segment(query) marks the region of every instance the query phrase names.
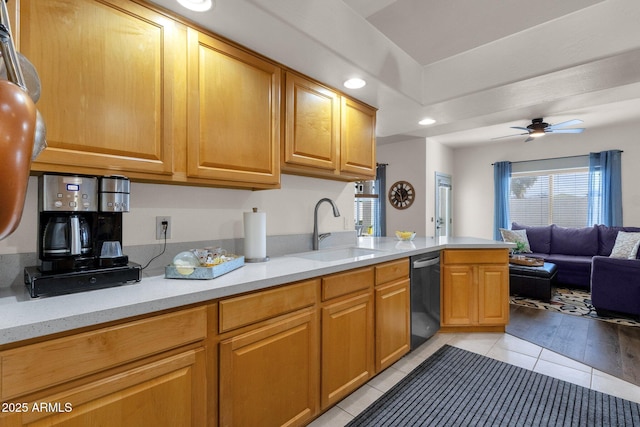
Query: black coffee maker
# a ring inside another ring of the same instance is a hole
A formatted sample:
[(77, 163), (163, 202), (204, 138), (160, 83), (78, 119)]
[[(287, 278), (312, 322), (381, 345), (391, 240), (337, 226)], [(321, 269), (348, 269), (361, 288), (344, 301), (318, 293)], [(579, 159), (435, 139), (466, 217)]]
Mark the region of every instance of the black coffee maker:
[(122, 254), (122, 214), (129, 211), (130, 183), (128, 178), (120, 176), (101, 177), (78, 175), (44, 174), (38, 180), (39, 199), (38, 230), (38, 246), (39, 266), (25, 268), (25, 283), (32, 297), (60, 294), (113, 286), (133, 281), (139, 281), (141, 277), (140, 265), (128, 262), (128, 256)]

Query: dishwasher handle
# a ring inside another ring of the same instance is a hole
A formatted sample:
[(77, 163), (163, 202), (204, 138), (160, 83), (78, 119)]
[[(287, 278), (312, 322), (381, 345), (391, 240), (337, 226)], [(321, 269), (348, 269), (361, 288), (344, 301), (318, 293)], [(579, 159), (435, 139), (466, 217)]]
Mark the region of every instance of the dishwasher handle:
[(420, 260), (413, 261), (413, 268), (416, 269), (423, 268), (439, 264), (440, 263), (440, 259), (441, 258), (437, 257), (436, 258), (432, 258)]

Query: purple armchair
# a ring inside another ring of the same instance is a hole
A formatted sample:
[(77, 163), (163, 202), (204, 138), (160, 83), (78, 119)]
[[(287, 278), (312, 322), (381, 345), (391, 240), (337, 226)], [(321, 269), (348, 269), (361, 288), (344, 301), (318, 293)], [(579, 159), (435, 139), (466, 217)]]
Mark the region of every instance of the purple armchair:
[(592, 260), (591, 277), (591, 295), (592, 303), (598, 312), (612, 311), (625, 313), (640, 317), (640, 259), (627, 259), (611, 258), (603, 256), (594, 256)]

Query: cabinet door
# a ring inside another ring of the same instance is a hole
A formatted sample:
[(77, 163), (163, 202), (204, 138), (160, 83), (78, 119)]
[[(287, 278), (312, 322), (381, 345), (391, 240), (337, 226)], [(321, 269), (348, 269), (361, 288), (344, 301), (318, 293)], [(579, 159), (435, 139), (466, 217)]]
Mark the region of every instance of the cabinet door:
[(37, 68), (43, 92), (37, 105), (46, 123), (48, 147), (32, 166), (32, 170), (94, 173), (96, 169), (136, 173), (172, 174), (172, 149), (176, 129), (184, 129), (184, 114), (175, 113), (184, 98), (184, 46), (186, 42), (185, 27), (141, 5), (126, 0), (59, 0), (53, 1), (21, 0), (20, 5), (20, 50)]
[(341, 109), (342, 121), (340, 171), (342, 175), (349, 176), (353, 176), (357, 178), (374, 178), (376, 171), (375, 134), (375, 110), (372, 108), (343, 96)]
[(322, 357), (321, 409), (325, 409), (333, 405), (363, 384), (374, 374), (373, 321), (373, 312), (372, 295), (368, 293), (327, 305), (322, 308)]
[(290, 316), (264, 327), (224, 340), (220, 344), (219, 372), (220, 382), (220, 425), (237, 427), (272, 426), (292, 426), (305, 425), (317, 412), (318, 363), (317, 354), (317, 325), (315, 319), (315, 311), (308, 310)]
[(337, 93), (289, 71), (286, 75), (286, 129), (283, 156), (284, 163), (283, 170), (288, 166), (304, 166), (323, 170), (331, 174), (336, 173), (338, 166), (338, 156), (340, 132), (340, 97)]
[(442, 317), (441, 322), (442, 326), (465, 326), (477, 324), (477, 288), (475, 278), (475, 270), (473, 266), (464, 265), (446, 266), (442, 267), (442, 306), (441, 313)]
[(486, 265), (478, 267), (478, 290), (479, 294), (478, 299), (479, 303), (478, 322), (481, 325), (507, 325), (509, 318), (509, 295), (508, 266), (501, 266)]
[(193, 29), (188, 29), (188, 126), (187, 173), (189, 177), (205, 178), (242, 183), (271, 186), (279, 186), (280, 108), (280, 92), (281, 70), (276, 65)]
[(376, 372), (382, 371), (398, 360), (409, 351), (410, 347), (410, 283), (408, 279), (375, 288), (375, 316), (376, 346)]
[(183, 426), (199, 427), (206, 424), (206, 405), (204, 349), (196, 349), (163, 359), (59, 393), (31, 400), (27, 399), (19, 401), (28, 408), (27, 412), (14, 414), (9, 418), (0, 418), (0, 424), (10, 426), (54, 426), (58, 427), (109, 426), (164, 426), (168, 427)]

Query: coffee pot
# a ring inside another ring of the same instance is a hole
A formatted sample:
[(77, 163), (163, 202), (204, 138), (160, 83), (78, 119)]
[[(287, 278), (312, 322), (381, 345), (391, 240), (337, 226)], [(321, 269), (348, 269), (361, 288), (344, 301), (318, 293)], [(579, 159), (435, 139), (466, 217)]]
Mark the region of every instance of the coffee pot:
[(122, 214), (129, 211), (130, 184), (128, 178), (121, 176), (98, 177), (94, 176), (45, 173), (38, 178), (38, 255), (41, 265), (25, 268), (25, 283), (32, 297), (82, 291), (137, 281), (141, 280), (141, 265), (129, 261), (128, 256), (122, 252)]
[(49, 218), (44, 230), (42, 246), (43, 248), (43, 255), (47, 257), (61, 257), (83, 255), (89, 254), (92, 250), (91, 243), (91, 230), (87, 219), (79, 215), (60, 216), (56, 215)]

